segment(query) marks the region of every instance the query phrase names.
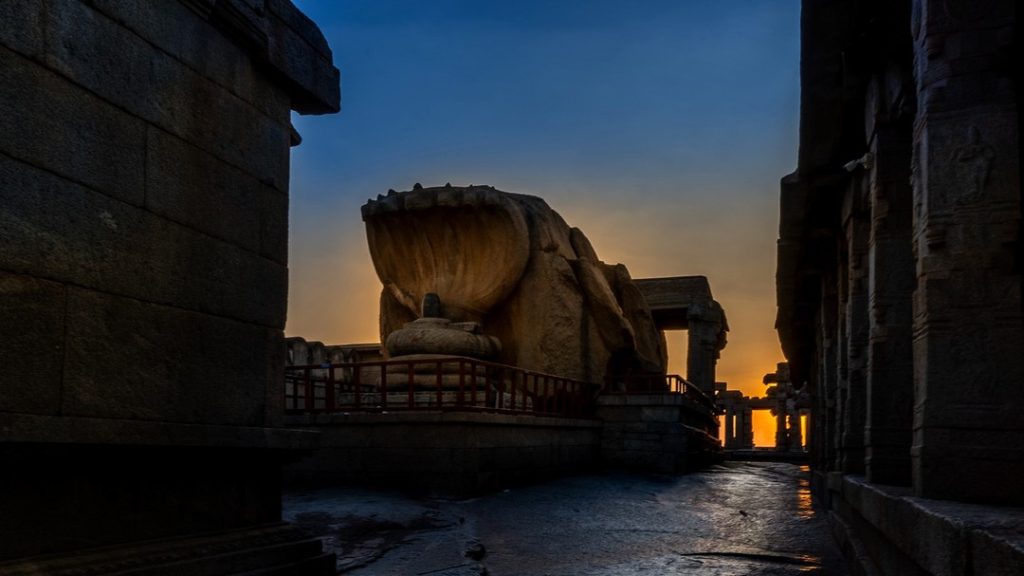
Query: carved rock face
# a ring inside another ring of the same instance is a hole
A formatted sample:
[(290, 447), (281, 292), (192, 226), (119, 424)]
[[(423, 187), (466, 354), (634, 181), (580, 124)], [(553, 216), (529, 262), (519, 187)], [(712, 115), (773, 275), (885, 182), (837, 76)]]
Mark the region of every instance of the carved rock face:
[(416, 314), (425, 295), (435, 293), (440, 297), (445, 316), (455, 321), (477, 321), (496, 304), (508, 296), (518, 283), (526, 267), (530, 249), (527, 225), (522, 210), (505, 195), (486, 188), (434, 188), (393, 195), (368, 203), (363, 209), (370, 252), (379, 278), (397, 301)]
[(494, 339), (498, 362), (592, 382), (602, 382), (606, 375), (629, 372), (664, 373), (666, 362), (664, 338), (656, 329), (647, 306), (623, 265), (610, 266), (599, 261), (587, 238), (578, 229), (572, 228), (540, 198), (497, 191), (490, 187), (445, 187), (390, 194), (362, 207), (372, 259), (384, 287), (381, 298), (381, 336), (395, 354), (452, 352), (431, 349), (426, 339), (450, 335), (417, 331), (415, 349), (406, 346), (418, 324), (406, 325), (420, 317), (420, 304), (426, 294), (436, 293), (440, 300), (440, 316), (453, 322), (478, 322), (481, 335)]

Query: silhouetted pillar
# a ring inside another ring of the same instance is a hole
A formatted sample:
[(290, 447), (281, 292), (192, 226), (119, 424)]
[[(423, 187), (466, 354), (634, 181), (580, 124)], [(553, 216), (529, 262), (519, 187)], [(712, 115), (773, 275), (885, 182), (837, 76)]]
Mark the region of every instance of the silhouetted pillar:
[(817, 446), (820, 470), (828, 471), (838, 470), (838, 447), (839, 435), (838, 412), (839, 397), (838, 381), (839, 347), (836, 327), (838, 320), (838, 300), (837, 281), (834, 276), (826, 275), (822, 280), (822, 290), (821, 307), (819, 313), (821, 317), (818, 349), (821, 353), (818, 358), (817, 413), (821, 415), (818, 421), (819, 433)]
[(841, 358), (840, 378), (842, 405), (842, 433), (840, 441), (840, 470), (849, 473), (862, 473), (864, 469), (864, 434), (866, 411), (867, 346), (869, 329), (868, 312), (868, 243), (870, 228), (868, 208), (863, 205), (863, 188), (867, 185), (862, 173), (851, 180), (843, 213), (845, 240), (845, 262), (840, 261), (840, 266), (844, 266), (843, 305), (842, 316), (844, 321), (840, 326), (842, 347), (845, 351)]
[(914, 492), (925, 497), (1024, 504), (1021, 480), (1024, 476), (1024, 393), (1024, 333), (1022, 329), (1020, 120), (1014, 82), (1020, 83), (1020, 62), (1015, 53), (1015, 13), (1021, 9), (1015, 0), (991, 0), (976, 3), (963, 0), (915, 0), (913, 5), (918, 107), (914, 136), (914, 241), (917, 259), (917, 288), (914, 300), (915, 397), (912, 466)]
[(735, 448), (734, 425), (733, 421), (735, 417), (735, 411), (731, 405), (727, 405), (725, 409), (725, 413), (724, 417), (725, 421), (725, 448), (730, 449)]
[(786, 420), (785, 405), (784, 401), (780, 401), (775, 409), (776, 431), (775, 438), (776, 450), (783, 451), (787, 450), (788, 446), (788, 436), (786, 428)]
[(740, 416), (739, 423), (740, 434), (739, 447), (743, 449), (749, 449), (754, 447), (753, 437), (752, 410), (749, 406), (742, 406), (739, 411)]
[(694, 303), (687, 309), (688, 337), (687, 362), (687, 379), (703, 391), (710, 395), (714, 395), (716, 366), (720, 350), (724, 348), (723, 313), (718, 304), (713, 301), (709, 303)]
[(911, 228), (912, 200), (910, 173), (912, 142), (912, 118), (906, 100), (913, 92), (912, 79), (905, 77), (899, 66), (890, 66), (885, 78), (872, 81), (866, 104), (866, 135), (874, 134), (870, 151), (875, 161), (868, 172), (871, 204), (871, 230), (869, 244), (869, 338), (867, 380), (867, 410), (865, 428), (865, 473), (869, 481), (894, 485), (909, 485), (911, 481), (910, 469), (913, 410), (912, 300), (915, 278)]
[(790, 413), (788, 417), (788, 451), (801, 451), (803, 444), (799, 410), (795, 412)]

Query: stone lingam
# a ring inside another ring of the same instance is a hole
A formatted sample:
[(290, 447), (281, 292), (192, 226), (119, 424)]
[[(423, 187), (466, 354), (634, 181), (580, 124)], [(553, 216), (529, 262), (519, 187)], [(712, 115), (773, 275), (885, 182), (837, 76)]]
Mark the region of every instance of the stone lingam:
[(380, 311), (381, 336), (390, 358), (412, 360), (458, 356), (485, 359), (533, 371), (597, 383), (622, 374), (664, 374), (666, 359), (664, 337), (656, 328), (646, 304), (624, 266), (601, 263), (584, 233), (570, 226), (539, 197), (502, 192), (488, 186), (423, 188), (417, 184), (411, 192), (393, 192), (366, 203), (362, 209), (371, 257), (383, 286)]

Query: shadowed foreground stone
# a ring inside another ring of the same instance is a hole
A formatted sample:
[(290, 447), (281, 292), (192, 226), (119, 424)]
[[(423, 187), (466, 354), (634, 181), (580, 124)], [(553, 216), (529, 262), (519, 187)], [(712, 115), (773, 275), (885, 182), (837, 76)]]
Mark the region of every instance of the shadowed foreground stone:
[(290, 123), (290, 112), (325, 113), (339, 110), (338, 72), (320, 30), (286, 0), (20, 0), (0, 3), (0, 463), (0, 574), (205, 574), (327, 574), (332, 562), (316, 542), (280, 524), (280, 476), (282, 465), (316, 446), (316, 433), (282, 429), (283, 338), (287, 290), (287, 218), (290, 145), (299, 140)]

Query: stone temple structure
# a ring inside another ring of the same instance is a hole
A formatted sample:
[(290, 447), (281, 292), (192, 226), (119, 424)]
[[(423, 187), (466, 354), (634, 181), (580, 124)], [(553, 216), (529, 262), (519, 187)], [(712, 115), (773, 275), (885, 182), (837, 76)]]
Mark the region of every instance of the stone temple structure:
[(290, 113), (321, 114), (339, 110), (339, 76), (320, 30), (287, 0), (21, 0), (0, 2), (0, 524), (0, 574), (236, 574), (333, 574), (333, 560), (313, 541), (280, 523), (282, 465), (315, 446), (315, 433), (283, 429), (282, 380), (287, 282), (289, 149), (300, 141), (290, 122)]
[[(810, 436), (816, 491), (828, 505), (836, 532), (848, 543), (864, 573), (909, 574), (1020, 574), (1024, 547), (1019, 522), (1000, 506), (1024, 504), (1024, 393), (1024, 318), (1022, 314), (1021, 171), (1021, 5), (1013, 0), (915, 0), (908, 2), (833, 0), (804, 0), (802, 20), (801, 117), (798, 170), (783, 179), (778, 257), (778, 330), (796, 387), (806, 383), (813, 402)], [(952, 501), (989, 505), (967, 507)]]

